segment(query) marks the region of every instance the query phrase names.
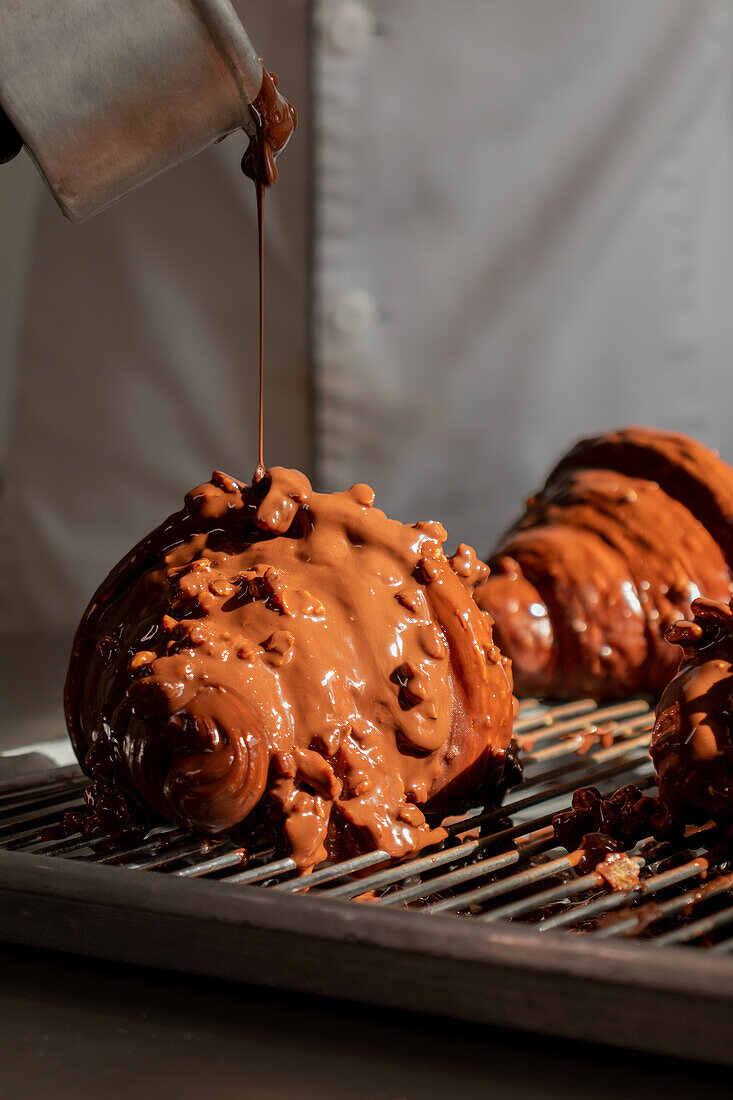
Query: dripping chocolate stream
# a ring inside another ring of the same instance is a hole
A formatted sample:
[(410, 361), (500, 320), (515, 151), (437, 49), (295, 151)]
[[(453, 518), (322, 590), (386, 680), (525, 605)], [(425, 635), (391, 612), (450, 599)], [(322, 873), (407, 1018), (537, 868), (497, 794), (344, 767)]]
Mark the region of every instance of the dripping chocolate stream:
[(264, 328), (264, 205), (266, 188), (272, 185), (279, 177), (275, 159), (285, 146), (297, 125), (297, 111), (277, 89), (277, 76), (268, 72), (262, 65), (263, 76), (261, 88), (255, 101), (251, 104), (256, 127), (242, 161), (242, 171), (254, 181), (257, 197), (258, 242), (259, 318), (259, 393), (258, 416), (258, 461), (253, 480), (260, 481), (264, 476)]
[(259, 311), (259, 394), (258, 417), (258, 464), (255, 472), (254, 481), (260, 481), (265, 474), (264, 459), (263, 423), (264, 419), (264, 225), (263, 221), (264, 213), (265, 187), (263, 183), (257, 181), (258, 247)]

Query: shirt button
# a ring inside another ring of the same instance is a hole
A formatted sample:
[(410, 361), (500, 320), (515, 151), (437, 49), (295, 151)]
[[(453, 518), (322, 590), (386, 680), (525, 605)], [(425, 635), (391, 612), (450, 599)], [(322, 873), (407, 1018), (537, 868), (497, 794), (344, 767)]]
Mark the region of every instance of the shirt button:
[(353, 288), (344, 292), (335, 302), (331, 311), (331, 322), (336, 331), (347, 336), (356, 336), (364, 334), (375, 326), (377, 318), (377, 307), (374, 298), (365, 290), (358, 288)]
[(336, 50), (343, 53), (354, 53), (362, 49), (372, 37), (374, 29), (374, 22), (372, 14), (368, 8), (358, 0), (344, 0), (335, 9), (327, 25), (327, 39), (330, 45)]

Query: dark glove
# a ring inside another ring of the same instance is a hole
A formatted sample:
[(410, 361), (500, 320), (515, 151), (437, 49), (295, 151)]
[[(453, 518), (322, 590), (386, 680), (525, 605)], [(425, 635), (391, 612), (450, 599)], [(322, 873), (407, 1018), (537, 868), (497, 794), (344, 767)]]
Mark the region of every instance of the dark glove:
[(0, 164), (8, 163), (11, 160), (20, 152), (23, 142), (20, 136), (10, 120), (0, 106)]

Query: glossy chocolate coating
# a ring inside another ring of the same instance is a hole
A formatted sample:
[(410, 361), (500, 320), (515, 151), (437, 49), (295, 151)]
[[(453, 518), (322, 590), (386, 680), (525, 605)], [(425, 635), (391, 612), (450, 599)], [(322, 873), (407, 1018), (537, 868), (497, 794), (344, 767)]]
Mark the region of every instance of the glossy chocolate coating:
[(657, 718), (652, 738), (651, 753), (657, 771), (660, 797), (675, 817), (690, 821), (710, 818), (720, 825), (733, 822), (733, 604), (700, 598), (693, 602), (691, 620), (676, 623), (667, 633), (668, 640), (683, 647), (683, 659), (678, 672), (664, 691), (657, 709)]
[(331, 495), (315, 493), (302, 473), (275, 467), (250, 487), (221, 473), (187, 495), (185, 506), (128, 554), (95, 593), (77, 632), (67, 681), (66, 716), (75, 751), (83, 765), (91, 746), (105, 741), (117, 784), (162, 816), (212, 836), (233, 831), (244, 823), (285, 839), (284, 847), (304, 870), (330, 855), (378, 847), (397, 857), (413, 852), (441, 835), (426, 822), (424, 811), (449, 807), (484, 780), (499, 782), (511, 736), (513, 705), (510, 667), (494, 644), (490, 624), (472, 600), (473, 589), (487, 569), (466, 546), (449, 560), (444, 553), (445, 530), (437, 523), (401, 525), (373, 507), (374, 492), (365, 484)]
[(529, 500), (525, 514), (504, 537), (490, 560), (491, 576), (476, 592), (477, 603), (494, 618), (497, 643), (512, 660), (516, 687), (519, 695), (610, 698), (639, 693), (658, 695), (676, 670), (676, 651), (663, 641), (668, 625), (689, 615), (691, 601), (702, 593), (715, 600), (731, 597), (733, 569), (733, 471), (710, 449), (682, 435), (634, 427), (582, 441), (554, 468), (541, 492)]
[(278, 79), (276, 75), (268, 72), (263, 64), (263, 77), (260, 91), (252, 106), (256, 127), (242, 161), (242, 170), (256, 185), (264, 187), (272, 185), (279, 177), (276, 159), (288, 142), (297, 125), (297, 110), (278, 90)]

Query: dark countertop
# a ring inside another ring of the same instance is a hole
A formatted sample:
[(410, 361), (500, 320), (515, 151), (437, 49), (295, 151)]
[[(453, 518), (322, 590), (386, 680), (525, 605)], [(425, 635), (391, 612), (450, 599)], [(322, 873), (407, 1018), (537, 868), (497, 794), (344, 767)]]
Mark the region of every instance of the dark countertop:
[(0, 945), (0, 1094), (4, 1100), (63, 1100), (168, 1097), (224, 1100), (254, 1097), (388, 1100), (497, 1097), (501, 1100), (545, 1100), (613, 1097), (676, 1100), (696, 1095), (709, 1100), (731, 1096), (730, 1070), (695, 1065), (418, 1016), (370, 1009), (309, 997), (292, 998), (239, 985), (142, 970)]

